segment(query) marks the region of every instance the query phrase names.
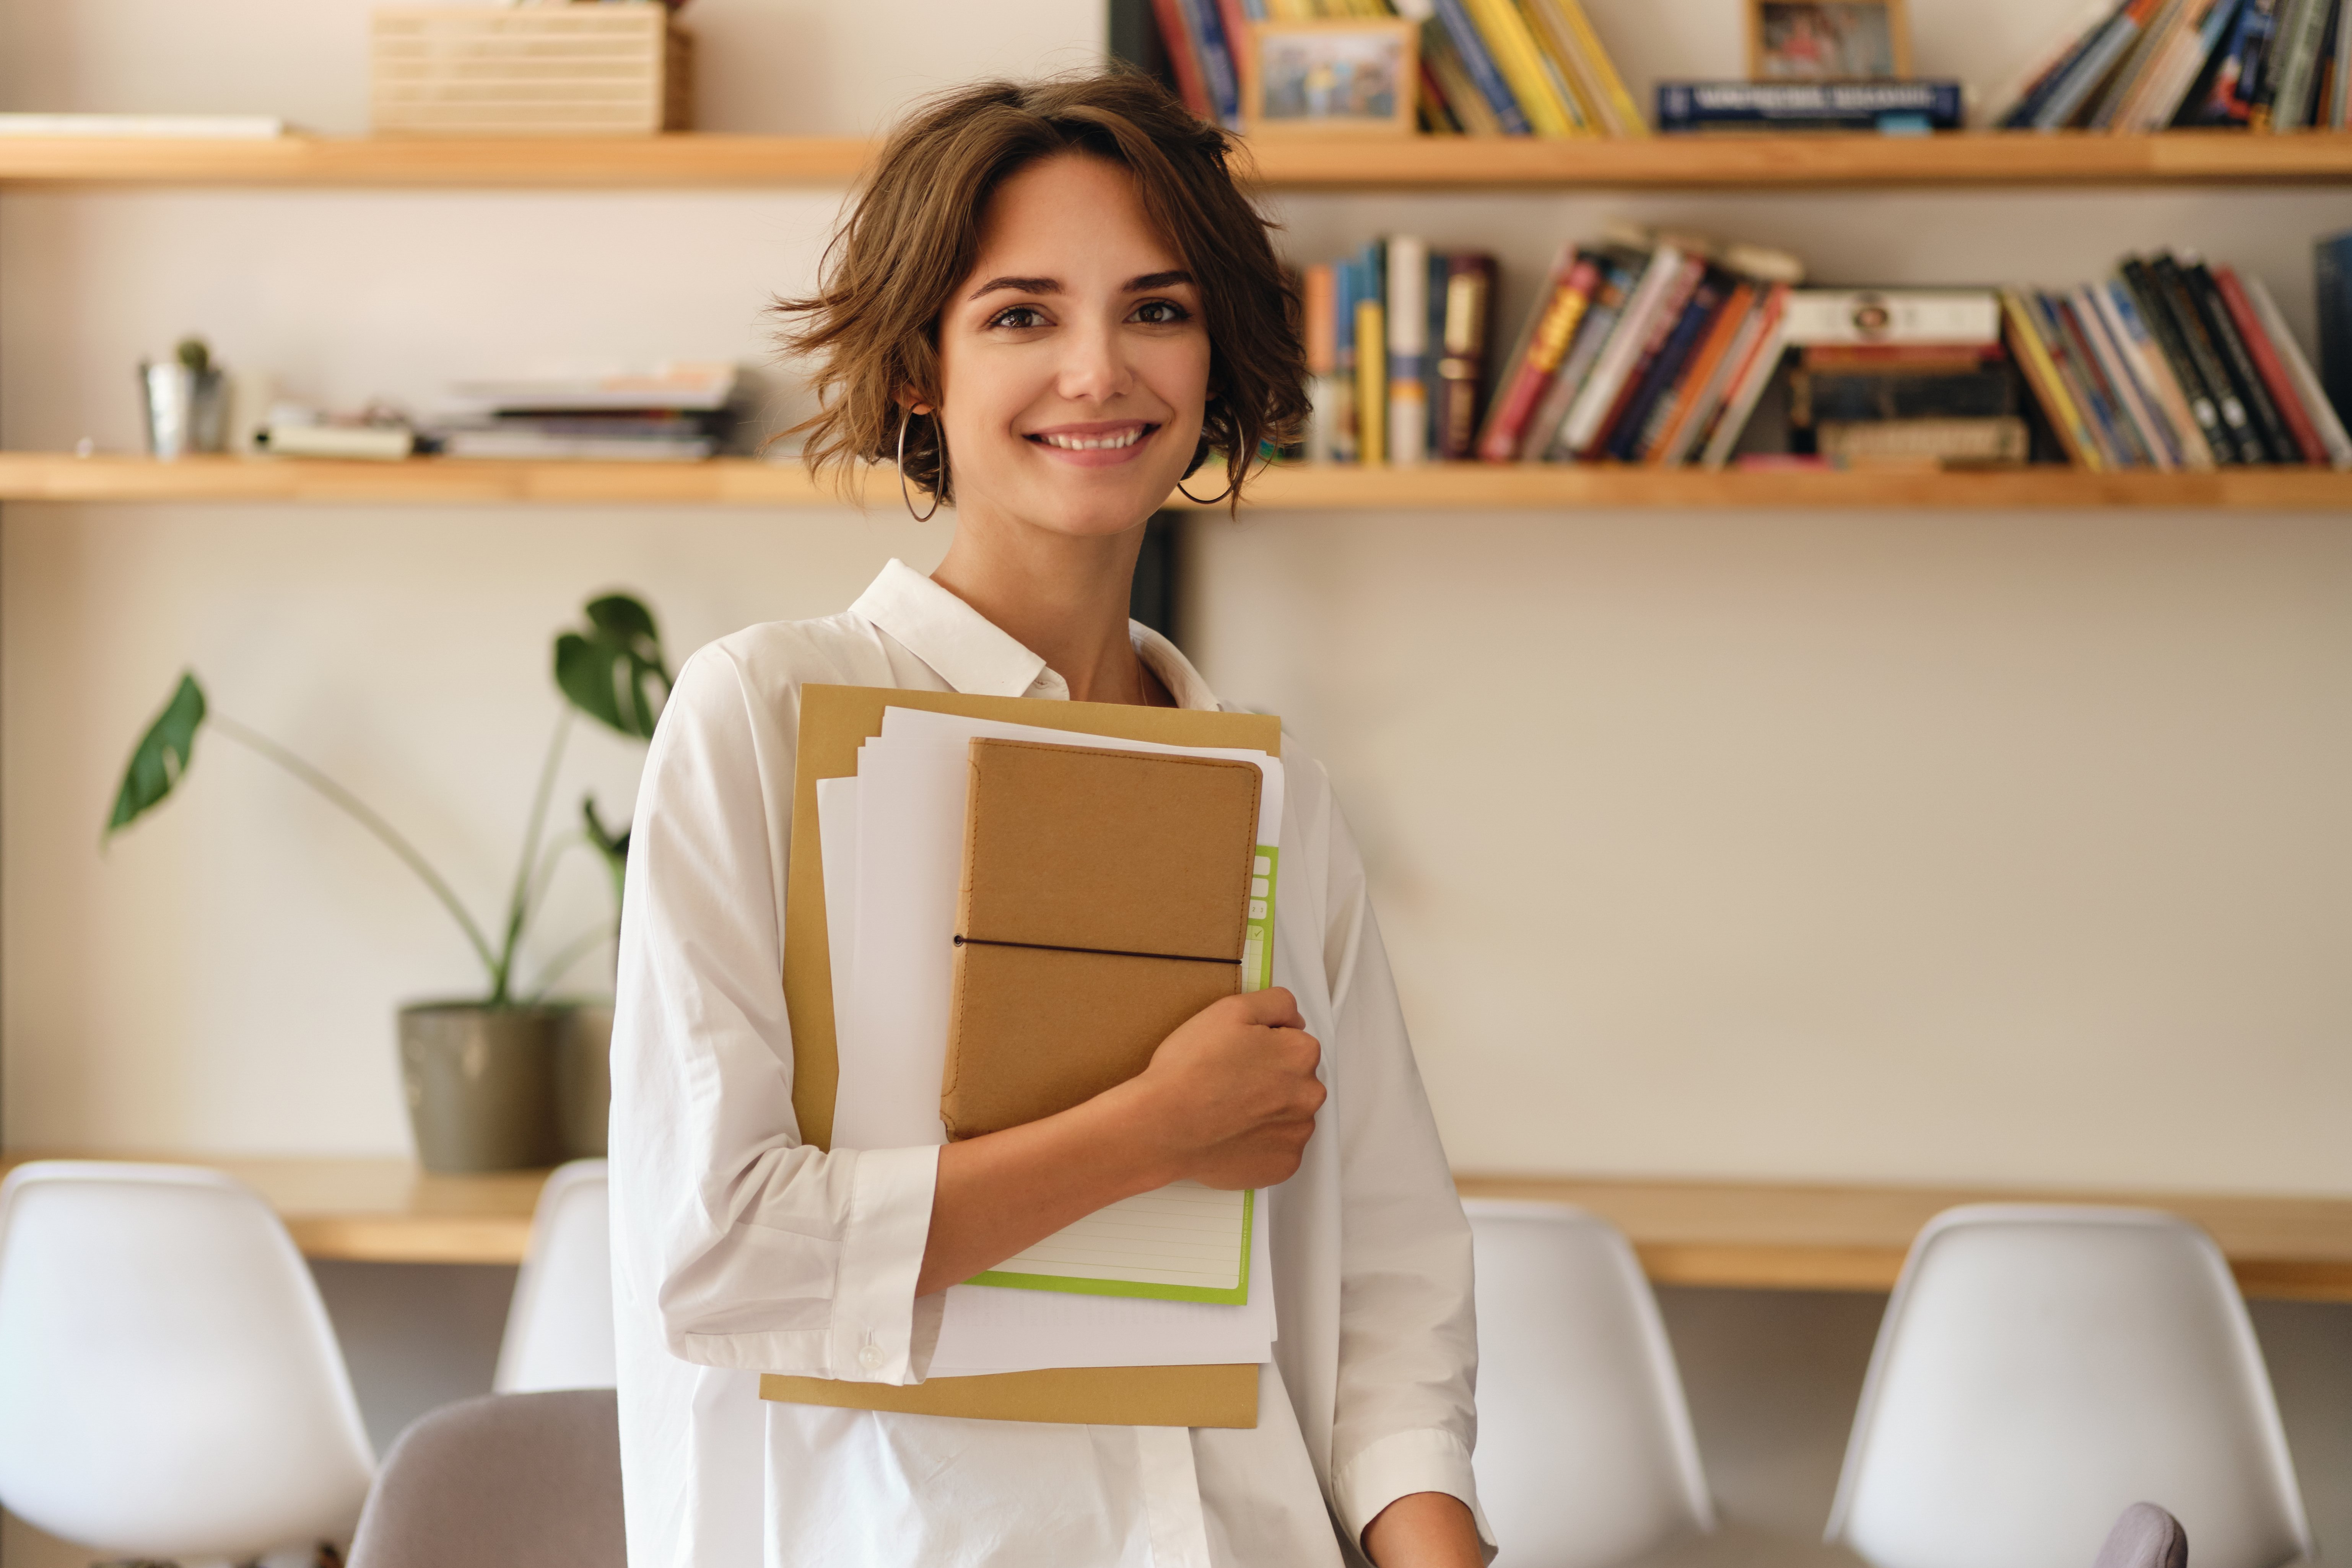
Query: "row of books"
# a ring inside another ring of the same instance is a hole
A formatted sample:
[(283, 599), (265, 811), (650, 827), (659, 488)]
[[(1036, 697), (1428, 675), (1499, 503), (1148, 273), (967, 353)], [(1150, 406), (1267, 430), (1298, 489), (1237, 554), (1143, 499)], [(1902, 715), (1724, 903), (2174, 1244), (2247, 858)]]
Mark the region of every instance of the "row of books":
[(2074, 127), (2130, 132), (2154, 132), (2171, 127), (2211, 127), (2277, 132), (2311, 128), (2344, 130), (2352, 79), (2352, 26), (2344, 16), (2348, 0), (2095, 0), (2037, 57), (2003, 97), (1991, 122), (2001, 128), (2047, 131)]
[(737, 367), (722, 362), (685, 362), (647, 371), (471, 381), (454, 384), (448, 408), (420, 433), (420, 446), (446, 457), (480, 458), (690, 461), (709, 458), (726, 448), (741, 419)]
[(1303, 279), (1304, 331), (1313, 409), (1304, 455), (1311, 461), (1415, 464), (1426, 460), (1462, 460), (1471, 456), (1482, 416), (1496, 273), (1495, 259), (1481, 252), (1433, 252), (1417, 237), (1399, 236), (1370, 241), (1349, 258), (1307, 268)]
[(1434, 0), (1434, 13), (1421, 23), (1421, 117), (1423, 129), (1439, 133), (1565, 137), (1640, 137), (1650, 129), (1579, 0)]
[(2019, 363), (2069, 458), (2093, 471), (2140, 468), (2200, 470), (2237, 464), (2295, 464), (2352, 468), (2352, 440), (2262, 279), (2185, 254), (2126, 258), (2113, 279), (2065, 291), (2003, 289), (2003, 310)]
[[(1437, 0), (1420, 27), (1418, 115), (1423, 130), (1443, 133), (1557, 136), (1647, 135), (1648, 125), (1578, 0)], [(1249, 66), (1251, 24), (1334, 17), (1393, 17), (1400, 14), (1391, 0), (1152, 0), (1154, 14), (1180, 96), (1195, 113), (1239, 132), (1244, 126), (1244, 76)]]
[[(1306, 456), (1311, 460), (1408, 464), (1432, 459), (1595, 461), (1724, 466), (1801, 321), (1790, 318), (1803, 266), (1785, 252), (1625, 227), (1593, 246), (1568, 245), (1559, 254), (1509, 353), (1487, 380), (1494, 262), (1483, 255), (1444, 257), (1444, 309), (1431, 306), (1440, 262), (1410, 236), (1372, 242), (1350, 260), (1307, 271), (1307, 343), (1316, 409)], [(1439, 344), (1433, 363), (1423, 348)]]

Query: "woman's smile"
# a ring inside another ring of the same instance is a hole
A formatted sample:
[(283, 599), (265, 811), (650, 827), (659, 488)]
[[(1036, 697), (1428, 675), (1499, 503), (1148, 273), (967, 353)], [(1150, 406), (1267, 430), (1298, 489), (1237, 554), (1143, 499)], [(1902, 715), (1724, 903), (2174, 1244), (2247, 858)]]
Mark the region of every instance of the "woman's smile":
[(1131, 420), (1066, 424), (1024, 433), (1024, 440), (1049, 453), (1058, 461), (1082, 468), (1109, 467), (1131, 461), (1143, 452), (1146, 441), (1163, 426), (1156, 423)]

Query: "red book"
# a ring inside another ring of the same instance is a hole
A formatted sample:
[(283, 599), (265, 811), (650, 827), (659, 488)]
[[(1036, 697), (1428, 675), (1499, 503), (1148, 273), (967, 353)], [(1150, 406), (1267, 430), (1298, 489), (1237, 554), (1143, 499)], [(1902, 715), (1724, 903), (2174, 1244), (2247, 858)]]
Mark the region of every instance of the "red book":
[(2269, 337), (2234, 271), (2226, 267), (2211, 268), (2218, 289), (2283, 419), (2286, 423), (2306, 463), (2326, 466), (2328, 462), (2327, 452), (2315, 424), (2297, 394), (2294, 380)]
[(1578, 455), (1588, 461), (1605, 452), (1618, 425), (1640, 394), (1651, 369), (1706, 276), (1708, 263), (1703, 256), (1687, 257), (1652, 321), (1650, 333), (1594, 438)]
[(1601, 276), (1597, 258), (1575, 254), (1565, 272), (1557, 271), (1524, 348), (1496, 400), (1478, 445), (1478, 456), (1488, 462), (1509, 462), (1517, 458), (1528, 421), (1567, 352)]
[(1182, 101), (1196, 116), (1214, 121), (1216, 113), (1208, 91), (1195, 45), (1183, 18), (1181, 0), (1153, 0), (1153, 9)]

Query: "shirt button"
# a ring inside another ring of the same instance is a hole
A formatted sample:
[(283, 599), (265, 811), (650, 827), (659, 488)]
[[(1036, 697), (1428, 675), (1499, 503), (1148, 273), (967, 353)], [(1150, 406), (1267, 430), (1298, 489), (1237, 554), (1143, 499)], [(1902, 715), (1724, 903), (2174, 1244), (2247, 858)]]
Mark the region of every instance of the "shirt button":
[(868, 1343), (860, 1350), (857, 1356), (858, 1363), (867, 1371), (878, 1370), (887, 1359), (885, 1352), (878, 1345)]

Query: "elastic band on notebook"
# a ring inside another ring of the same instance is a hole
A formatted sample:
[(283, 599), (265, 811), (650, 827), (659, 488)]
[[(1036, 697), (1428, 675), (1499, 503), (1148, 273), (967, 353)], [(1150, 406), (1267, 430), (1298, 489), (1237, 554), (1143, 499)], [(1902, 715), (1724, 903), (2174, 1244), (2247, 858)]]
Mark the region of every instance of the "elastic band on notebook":
[(1081, 947), (978, 939), (957, 935), (952, 939), (955, 946), (979, 945), (1111, 956), (1119, 956), (1240, 966), (1241, 959), (1097, 949)]

